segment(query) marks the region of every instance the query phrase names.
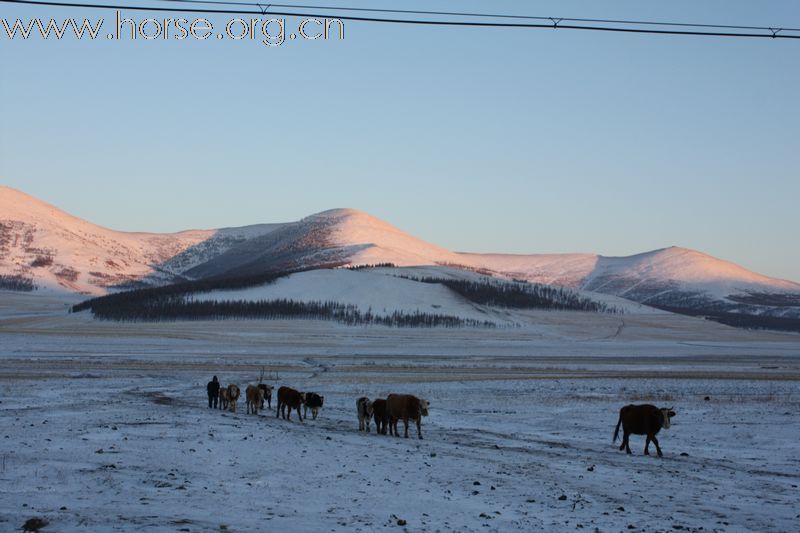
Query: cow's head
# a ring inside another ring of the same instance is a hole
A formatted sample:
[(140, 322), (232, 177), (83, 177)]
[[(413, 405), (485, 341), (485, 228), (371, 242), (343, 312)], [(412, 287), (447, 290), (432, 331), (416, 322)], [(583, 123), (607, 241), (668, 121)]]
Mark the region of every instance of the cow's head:
[(661, 408), (660, 410), (663, 416), (663, 422), (662, 427), (665, 429), (669, 429), (671, 426), (671, 417), (673, 417), (677, 414), (673, 410), (673, 408)]
[(299, 393), (301, 401), (304, 405), (306, 402), (306, 394), (305, 392), (301, 392)]
[(367, 399), (364, 403), (364, 409), (367, 416), (372, 416), (374, 412), (373, 406), (373, 402), (372, 401)]
[(427, 400), (421, 399), (420, 402), (420, 412), (422, 416), (428, 416), (428, 412), (429, 404)]

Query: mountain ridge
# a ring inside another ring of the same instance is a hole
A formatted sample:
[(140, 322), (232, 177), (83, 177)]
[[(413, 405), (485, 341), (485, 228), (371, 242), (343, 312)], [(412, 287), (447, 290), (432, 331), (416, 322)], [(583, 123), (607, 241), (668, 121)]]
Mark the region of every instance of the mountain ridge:
[[(28, 278), (41, 287), (96, 294), (115, 289), (166, 284), (187, 279), (256, 275), (267, 270), (391, 264), (400, 267), (425, 266), (446, 266), (482, 272), (493, 276), (580, 289), (620, 297), (648, 305), (701, 308), (739, 312), (800, 315), (800, 304), (793, 306), (795, 295), (800, 302), (800, 283), (773, 278), (746, 269), (738, 265), (689, 248), (671, 246), (628, 256), (615, 257), (588, 253), (562, 254), (481, 254), (451, 251), (413, 236), (391, 224), (356, 208), (337, 208), (316, 213), (294, 222), (170, 233), (120, 232), (90, 223), (15, 189), (0, 185), (0, 275)], [(788, 302), (785, 306), (765, 305), (766, 301)], [(785, 299), (774, 295), (791, 295)]]

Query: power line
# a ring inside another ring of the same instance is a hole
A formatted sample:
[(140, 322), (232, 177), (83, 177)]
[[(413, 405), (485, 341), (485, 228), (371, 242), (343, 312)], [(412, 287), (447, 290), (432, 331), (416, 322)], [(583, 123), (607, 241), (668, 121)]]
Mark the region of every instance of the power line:
[(554, 22), (586, 22), (612, 24), (641, 25), (728, 29), (800, 32), (800, 28), (779, 28), (763, 26), (754, 26), (690, 23), (649, 21), (608, 19), (553, 17), (505, 14), (462, 12), (390, 9), (370, 8), (361, 8), (334, 6), (309, 5), (243, 2), (237, 2), (218, 0), (155, 0), (153, 1), (195, 4), (204, 4), (254, 7), (263, 10), (267, 7), (272, 7), (296, 9), (328, 9), (338, 11), (387, 13), (425, 15), (514, 19), (521, 20), (538, 20)]
[[(257, 11), (249, 10), (220, 9), (172, 8), (151, 6), (92, 4), (72, 2), (55, 2), (43, 0), (0, 0), (3, 3), (58, 7), (164, 12), (202, 14), (265, 15), (290, 16), (323, 19), (334, 19), (363, 22), (416, 25), (464, 27), (551, 29), (563, 29), (682, 36), (697, 36), (790, 39), (800, 39), (800, 35), (792, 35), (780, 34), (781, 31), (800, 31), (781, 28), (751, 28), (768, 31), (771, 33), (720, 32), (670, 29), (631, 28), (609, 26), (596, 26), (569, 24), (561, 24), (565, 19), (545, 17), (538, 20), (551, 20), (550, 24), (511, 22), (481, 22), (442, 20), (426, 20), (370, 17), (301, 12), (287, 12), (267, 11), (272, 6), (265, 4), (267, 8), (254, 4), (261, 8)], [(572, 22), (580, 19), (568, 19)], [(673, 23), (660, 23), (666, 25)], [(588, 21), (593, 19), (582, 19)]]

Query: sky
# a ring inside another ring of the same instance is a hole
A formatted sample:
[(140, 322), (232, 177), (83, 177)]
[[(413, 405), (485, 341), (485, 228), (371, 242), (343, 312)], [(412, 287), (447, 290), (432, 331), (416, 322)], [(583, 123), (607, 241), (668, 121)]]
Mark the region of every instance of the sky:
[[(578, 252), (624, 255), (675, 245), (697, 249), (768, 275), (800, 281), (800, 209), (800, 98), (800, 40), (676, 37), (542, 29), (453, 28), (344, 22), (345, 40), (291, 41), (269, 48), (259, 42), (142, 40), (8, 39), (0, 27), (0, 181), (95, 223), (120, 230), (167, 231), (289, 221), (338, 206), (365, 210), (420, 238), (459, 251), (525, 253)], [(795, 1), (560, 1), (556, 2), (443, 0), (421, 2), (304, 0), (308, 4), (470, 11), (584, 18), (615, 18), (800, 28), (800, 8)], [(24, 6), (0, 3), (0, 19), (106, 17), (104, 28), (114, 27), (113, 11)], [(143, 20), (148, 14), (123, 10), (123, 15)], [(208, 17), (222, 27), (226, 17)]]

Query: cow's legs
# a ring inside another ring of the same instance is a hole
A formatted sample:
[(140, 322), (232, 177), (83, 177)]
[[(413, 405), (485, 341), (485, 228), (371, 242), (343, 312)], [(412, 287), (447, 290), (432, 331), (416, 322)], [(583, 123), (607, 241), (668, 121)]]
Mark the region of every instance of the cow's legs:
[(422, 435), (421, 434), (421, 416), (417, 418), (416, 422), (418, 438), (421, 440), (423, 439)]
[(280, 404), (279, 402), (276, 406), (276, 418), (279, 418), (280, 416)]
[(408, 438), (408, 432), (409, 420), (408, 416), (404, 416), (403, 420), (404, 424), (404, 437), (407, 438)]
[(630, 454), (632, 453), (629, 446), (629, 433), (625, 432), (623, 438), (623, 444), (627, 453)]
[(662, 457), (663, 455), (658, 442), (654, 434), (651, 438), (656, 447), (658, 457)]
[(297, 409), (298, 418), (299, 418), (301, 422), (305, 419), (304, 418), (301, 414), (300, 406), (298, 404)]
[(649, 445), (651, 440), (651, 436), (649, 434), (647, 435), (646, 436), (646, 441), (644, 451), (644, 455), (649, 455)]
[[(304, 405), (304, 414), (305, 418), (307, 418), (308, 408), (307, 404), (305, 407)], [(299, 406), (298, 408), (298, 414), (299, 412)], [(313, 410), (312, 411), (313, 413)]]

